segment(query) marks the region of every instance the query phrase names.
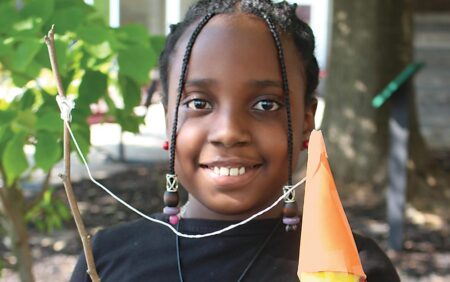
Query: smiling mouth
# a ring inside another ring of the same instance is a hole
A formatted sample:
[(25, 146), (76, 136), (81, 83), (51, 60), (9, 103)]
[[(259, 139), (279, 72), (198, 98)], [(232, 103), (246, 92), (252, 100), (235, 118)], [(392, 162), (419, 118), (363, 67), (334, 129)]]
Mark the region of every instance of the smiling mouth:
[(244, 166), (234, 166), (236, 167), (228, 166), (218, 166), (200, 165), (200, 167), (205, 169), (209, 169), (214, 175), (224, 177), (235, 177), (244, 175), (247, 172), (252, 169), (254, 169), (259, 167), (262, 165), (256, 165), (248, 167)]

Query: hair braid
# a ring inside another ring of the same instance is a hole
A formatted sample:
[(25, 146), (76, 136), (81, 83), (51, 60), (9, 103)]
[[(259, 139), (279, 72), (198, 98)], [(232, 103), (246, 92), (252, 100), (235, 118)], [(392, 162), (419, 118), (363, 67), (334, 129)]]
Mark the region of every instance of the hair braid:
[(211, 13), (204, 16), (193, 32), (187, 44), (185, 53), (183, 58), (181, 74), (179, 80), (178, 89), (174, 111), (172, 130), (170, 138), (170, 148), (169, 171), (171, 174), (175, 174), (175, 153), (176, 139), (178, 123), (178, 112), (181, 99), (186, 79), (187, 68), (189, 61), (190, 56), (194, 43), (200, 32), (203, 28), (208, 22), (215, 14)]
[(281, 42), (279, 34), (277, 30), (269, 16), (265, 14), (260, 14), (261, 18), (263, 18), (268, 26), (276, 45), (279, 64), (280, 64), (280, 68), (282, 80), (283, 91), (286, 108), (287, 121), (287, 125), (288, 133), (287, 131), (288, 161), (288, 185), (292, 185), (292, 168), (293, 136), (292, 127), (291, 108), (289, 92), (289, 87), (285, 62), (284, 53)]

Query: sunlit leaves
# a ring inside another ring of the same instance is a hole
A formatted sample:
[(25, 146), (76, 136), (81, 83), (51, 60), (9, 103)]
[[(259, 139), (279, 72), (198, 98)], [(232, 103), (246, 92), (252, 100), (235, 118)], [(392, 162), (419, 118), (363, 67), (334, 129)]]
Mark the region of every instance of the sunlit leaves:
[(12, 61), (12, 65), (11, 67), (15, 70), (22, 72), (26, 69), (37, 53), (42, 46), (41, 40), (30, 38), (22, 41), (18, 43), (17, 49), (13, 56)]
[(19, 110), (24, 110), (31, 109), (36, 101), (36, 98), (34, 93), (31, 89), (27, 89), (17, 100), (17, 105)]
[(45, 20), (49, 19), (52, 14), (53, 14), (55, 6), (55, 0), (29, 0), (21, 12), (22, 13), (24, 17), (36, 17), (40, 18), (45, 21)]
[(35, 127), (36, 130), (45, 130), (51, 132), (57, 133), (61, 135), (63, 131), (63, 122), (61, 118), (60, 119), (60, 115), (59, 111), (53, 110), (43, 110), (45, 111), (40, 111), (37, 115), (37, 121)]
[(57, 161), (59, 161), (62, 155), (62, 143), (58, 141), (61, 139), (57, 135), (47, 131), (39, 131), (36, 136), (37, 136), (36, 152), (34, 156), (35, 160), (36, 166), (43, 169), (46, 173), (50, 170)]
[[(89, 152), (90, 142), (90, 132), (89, 127), (85, 124), (86, 125), (77, 124), (73, 124), (72, 129), (72, 131), (76, 139), (82, 153), (85, 157), (86, 159)], [(78, 155), (80, 159), (82, 158)]]
[(142, 84), (146, 83), (149, 80), (148, 75), (150, 70), (156, 63), (156, 56), (153, 52), (155, 52), (148, 46), (131, 45), (127, 48), (119, 51), (118, 61), (121, 74), (126, 75), (135, 80), (139, 83)]
[[(1, 166), (3, 155), (5, 149), (8, 142), (9, 142), (12, 135), (13, 134), (10, 128), (10, 127), (7, 126), (7, 124), (2, 124), (2, 126), (0, 126), (0, 166)], [(0, 120), (2, 120), (1, 114), (0, 116)], [(0, 114), (2, 113), (0, 110)]]
[(130, 43), (144, 45), (144, 46), (148, 44), (148, 37), (149, 39), (148, 31), (144, 26), (140, 25), (132, 24), (127, 25), (122, 27), (119, 27), (116, 31), (118, 39), (124, 43)]
[[(147, 83), (149, 72), (157, 63), (157, 55), (162, 47), (163, 37), (150, 37), (146, 28), (141, 25), (129, 25), (114, 29), (107, 26), (95, 9), (78, 0), (23, 0), (23, 9), (16, 9), (16, 1), (10, 0), (6, 1), (2, 0), (0, 4), (0, 68), (4, 74), (9, 76), (8, 81), (18, 87), (22, 87), (23, 92), (12, 101), (0, 100), (0, 167), (5, 173), (10, 184), (29, 167), (23, 149), (26, 144), (35, 146), (34, 167), (48, 171), (61, 157), (61, 139), (63, 126), (55, 99), (56, 87), (50, 67), (48, 52), (43, 40), (51, 25), (55, 25), (55, 44), (58, 66), (66, 93), (76, 96), (76, 107), (73, 112), (72, 129), (84, 154), (88, 154), (90, 143), (90, 130), (85, 120), (91, 115), (90, 106), (100, 100), (105, 101), (108, 106), (108, 114), (127, 131), (137, 132), (144, 118), (134, 116), (134, 107), (140, 103), (141, 86)], [(112, 88), (120, 96), (111, 98), (109, 92)]]
[(11, 123), (11, 127), (14, 133), (26, 133), (33, 132), (36, 122), (36, 117), (34, 113), (28, 110), (26, 111), (20, 111), (18, 112), (16, 117)]
[(79, 87), (79, 95), (77, 101), (80, 105), (80, 107), (88, 107), (92, 103), (97, 102), (99, 98), (107, 93), (107, 75), (104, 74), (98, 71), (86, 71), (82, 79), (82, 81)]
[(0, 5), (0, 34), (5, 32), (10, 32), (14, 23), (19, 19), (19, 15), (12, 2), (11, 0), (10, 2), (2, 3)]
[(53, 196), (53, 189), (48, 189), (44, 194), (41, 201), (28, 212), (25, 217), (26, 220), (35, 226), (41, 231), (51, 232), (62, 227), (62, 222), (70, 218), (70, 213), (64, 203), (56, 197)]
[(143, 123), (144, 117), (134, 115), (123, 110), (117, 110), (116, 113), (116, 117), (118, 122), (121, 126), (123, 130), (131, 132), (136, 133), (139, 131), (139, 125)]
[(28, 162), (23, 148), (25, 143), (25, 134), (17, 134), (11, 139), (7, 142), (2, 158), (2, 163), (6, 176), (6, 184), (9, 186), (28, 168)]
[(131, 112), (135, 106), (136, 107), (139, 103), (140, 101), (140, 97), (141, 93), (140, 88), (136, 81), (133, 80), (125, 76), (119, 75), (119, 87), (121, 91), (123, 97), (124, 107), (125, 111)]
[(53, 18), (49, 21), (57, 27), (57, 33), (62, 34), (75, 31), (83, 22), (86, 16), (83, 10), (79, 7), (72, 6), (74, 7), (63, 8), (54, 13)]

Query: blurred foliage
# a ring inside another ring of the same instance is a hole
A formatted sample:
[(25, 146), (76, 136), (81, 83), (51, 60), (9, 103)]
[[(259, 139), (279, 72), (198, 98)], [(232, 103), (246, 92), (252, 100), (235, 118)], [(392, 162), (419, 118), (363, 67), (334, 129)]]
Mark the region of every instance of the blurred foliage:
[(35, 206), (29, 210), (25, 217), (26, 221), (33, 225), (39, 230), (43, 232), (52, 232), (55, 230), (62, 228), (63, 222), (71, 217), (71, 213), (67, 208), (64, 202), (58, 199), (53, 197), (53, 188), (45, 191), (42, 199), (39, 204)]
[[(59, 118), (59, 110), (55, 103), (56, 88), (51, 75), (47, 48), (42, 39), (54, 23), (56, 31), (55, 42), (59, 69), (66, 92), (76, 97), (76, 109), (74, 113), (73, 128), (85, 154), (88, 152), (90, 134), (86, 119), (90, 114), (90, 105), (104, 99), (109, 106), (107, 114), (111, 116), (127, 131), (136, 132), (143, 118), (133, 114), (133, 108), (139, 104), (141, 87), (147, 83), (150, 69), (156, 65), (158, 55), (164, 39), (160, 37), (151, 38), (143, 25), (129, 25), (118, 28), (108, 28), (94, 8), (79, 0), (28, 0), (20, 10), (16, 8), (15, 1), (7, 0), (0, 3), (0, 70), (2, 90), (0, 94), (0, 164), (7, 187), (11, 185), (32, 165), (45, 171), (49, 170), (62, 156), (61, 148), (62, 124)], [(27, 161), (23, 149), (26, 144), (36, 145), (35, 163), (31, 164)], [(7, 87), (21, 87), (17, 95), (5, 94)], [(115, 96), (108, 95), (114, 89)]]
[[(81, 0), (23, 0), (18, 8), (19, 1), (11, 0), (0, 0), (0, 194), (0, 217), (5, 217), (7, 205), (3, 201), (14, 201), (8, 197), (7, 189), (16, 189), (23, 192), (20, 186), (20, 179), (30, 172), (38, 169), (49, 174), (54, 165), (62, 159), (62, 145), (63, 125), (55, 98), (57, 91), (50, 64), (47, 48), (43, 39), (54, 23), (55, 27), (55, 45), (59, 70), (66, 93), (75, 99), (76, 107), (74, 111), (71, 127), (84, 154), (88, 154), (90, 143), (90, 129), (86, 119), (91, 115), (90, 105), (103, 100), (108, 106), (107, 117), (116, 121), (126, 131), (137, 132), (144, 119), (133, 112), (141, 99), (141, 87), (148, 83), (150, 70), (156, 65), (158, 56), (164, 43), (164, 37), (153, 37), (148, 34), (148, 30), (142, 25), (129, 25), (117, 28), (107, 26), (99, 13)], [(54, 200), (52, 196), (52, 190), (45, 191), (46, 187), (42, 187), (41, 200), (31, 206), (21, 203), (21, 216), (42, 230), (50, 231), (61, 226), (61, 222), (69, 217), (68, 211), (63, 208), (63, 204)], [(24, 150), (29, 147), (35, 150), (32, 159), (27, 158)], [(2, 224), (8, 237), (13, 234)]]

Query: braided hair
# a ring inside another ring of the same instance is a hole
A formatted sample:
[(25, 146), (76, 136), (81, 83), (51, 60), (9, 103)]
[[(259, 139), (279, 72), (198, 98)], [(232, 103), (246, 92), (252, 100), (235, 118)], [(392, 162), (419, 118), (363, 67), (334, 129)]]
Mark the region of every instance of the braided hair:
[(181, 75), (179, 81), (170, 144), (170, 151), (169, 172), (174, 175), (176, 134), (178, 119), (178, 110), (186, 78), (187, 67), (192, 49), (196, 39), (202, 29), (214, 15), (240, 13), (255, 15), (265, 21), (273, 37), (276, 46), (282, 80), (282, 84), (286, 108), (288, 132), (288, 184), (292, 185), (292, 162), (293, 136), (288, 82), (283, 50), (281, 42), (281, 35), (285, 36), (292, 40), (302, 61), (306, 80), (305, 103), (309, 103), (318, 84), (318, 76), (319, 70), (317, 61), (314, 55), (315, 41), (312, 31), (306, 23), (297, 17), (295, 4), (290, 4), (284, 1), (276, 4), (269, 0), (201, 0), (189, 8), (183, 21), (171, 26), (164, 50), (161, 54), (159, 63), (162, 88), (162, 102), (167, 107), (168, 99), (168, 80), (170, 69), (171, 57), (179, 40), (189, 27), (196, 23), (196, 27), (190, 36), (183, 59)]

